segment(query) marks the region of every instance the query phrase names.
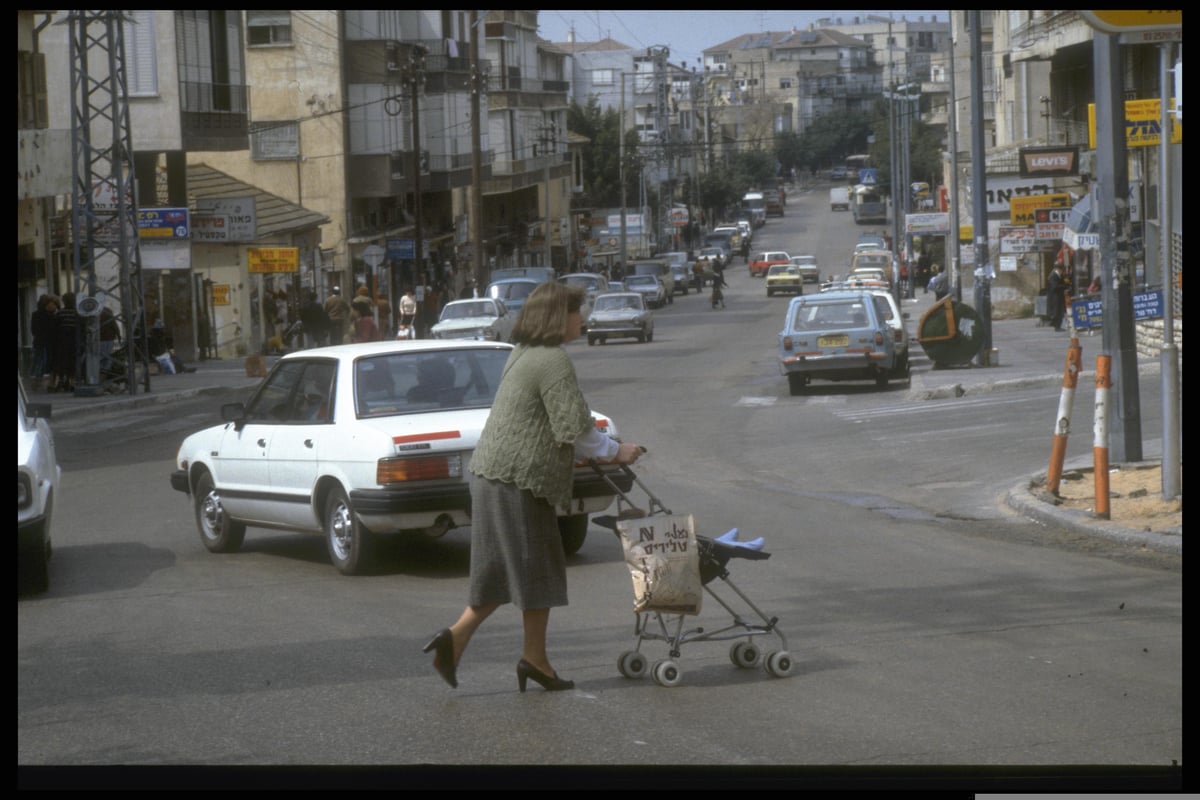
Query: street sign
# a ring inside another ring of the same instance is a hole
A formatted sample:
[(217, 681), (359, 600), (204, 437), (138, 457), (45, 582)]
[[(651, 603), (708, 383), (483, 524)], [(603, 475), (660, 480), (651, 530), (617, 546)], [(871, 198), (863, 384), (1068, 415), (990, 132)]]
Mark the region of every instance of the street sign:
[(1103, 32), (1118, 34), (1137, 31), (1173, 31), (1182, 29), (1182, 9), (1176, 10), (1085, 10), (1079, 12), (1092, 28)]
[(370, 245), (363, 249), (361, 257), (364, 262), (370, 267), (375, 268), (379, 266), (383, 261), (386, 254), (384, 249), (377, 245)]

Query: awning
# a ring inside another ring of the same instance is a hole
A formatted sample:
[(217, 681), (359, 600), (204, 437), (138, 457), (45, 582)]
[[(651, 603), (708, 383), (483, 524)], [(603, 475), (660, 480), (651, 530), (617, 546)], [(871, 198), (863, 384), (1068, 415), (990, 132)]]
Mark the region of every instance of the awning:
[(1087, 249), (1097, 249), (1099, 237), (1092, 216), (1090, 205), (1090, 195), (1086, 195), (1074, 205), (1068, 215), (1063, 234), (1062, 239), (1066, 246), (1074, 250)]

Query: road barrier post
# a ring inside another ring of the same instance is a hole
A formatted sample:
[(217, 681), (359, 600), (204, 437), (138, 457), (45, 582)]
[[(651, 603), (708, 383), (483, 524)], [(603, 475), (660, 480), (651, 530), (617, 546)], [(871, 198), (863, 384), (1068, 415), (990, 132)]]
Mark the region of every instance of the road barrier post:
[(1059, 404), (1052, 444), (1052, 449), (1046, 482), (1047, 490), (1057, 496), (1060, 485), (1073, 405), (1081, 363), (1081, 346), (1078, 338), (1072, 337), (1067, 353)]
[(1093, 446), (1094, 464), (1095, 516), (1102, 519), (1110, 519), (1108, 444), (1108, 415), (1112, 358), (1109, 354), (1097, 356)]

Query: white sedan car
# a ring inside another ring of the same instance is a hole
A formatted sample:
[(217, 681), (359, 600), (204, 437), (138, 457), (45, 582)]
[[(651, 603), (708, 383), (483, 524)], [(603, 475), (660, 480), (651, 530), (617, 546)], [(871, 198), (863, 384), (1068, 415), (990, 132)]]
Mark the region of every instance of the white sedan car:
[(18, 593), (38, 593), (46, 591), (49, 583), (48, 564), (51, 554), (51, 525), (55, 494), (61, 479), (61, 470), (56, 458), (55, 444), (49, 423), (50, 405), (29, 403), (24, 387), (18, 377), (18, 527), (17, 531)]
[(485, 297), (452, 301), (443, 307), (439, 320), (431, 329), (431, 339), (469, 339), (510, 342), (517, 314), (509, 310), (504, 302), (498, 298)]
[[(435, 538), (470, 522), (469, 461), (483, 428), (512, 346), (505, 343), (421, 340), (344, 345), (290, 353), (279, 360), (247, 403), (226, 404), (221, 410), (225, 422), (190, 435), (181, 445), (171, 477), (172, 487), (190, 496), (201, 540), (212, 553), (239, 550), (248, 526), (323, 534), (333, 565), (344, 574), (360, 574), (371, 570), (376, 534), (418, 532)], [(571, 505), (558, 510), (565, 552), (573, 555), (583, 544), (590, 514), (605, 510), (616, 500), (612, 487), (589, 465), (578, 466)], [(594, 411), (597, 427), (615, 438), (617, 429), (606, 416)], [(608, 475), (624, 490), (631, 481), (615, 467)]]

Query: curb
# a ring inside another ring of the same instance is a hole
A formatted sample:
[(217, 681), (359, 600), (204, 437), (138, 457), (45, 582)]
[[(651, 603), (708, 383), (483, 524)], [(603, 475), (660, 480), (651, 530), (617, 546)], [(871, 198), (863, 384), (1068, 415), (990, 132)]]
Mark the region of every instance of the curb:
[(1108, 520), (1098, 519), (1085, 512), (1064, 509), (1036, 500), (1031, 493), (1032, 485), (1045, 478), (1044, 474), (1027, 478), (1010, 489), (1006, 496), (1006, 504), (1023, 516), (1046, 525), (1065, 529), (1126, 545), (1132, 545), (1172, 555), (1182, 555), (1182, 531), (1161, 532), (1139, 531)]

